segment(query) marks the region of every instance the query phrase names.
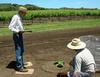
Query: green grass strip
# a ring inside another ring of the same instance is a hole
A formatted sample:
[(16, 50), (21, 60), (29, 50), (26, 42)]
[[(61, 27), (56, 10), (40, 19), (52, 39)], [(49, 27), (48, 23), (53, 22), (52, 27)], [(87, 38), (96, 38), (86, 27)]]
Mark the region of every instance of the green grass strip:
[(82, 28), (86, 28), (99, 27), (100, 25), (100, 19), (87, 19), (89, 20), (85, 20), (73, 21), (75, 20), (71, 21), (59, 22), (51, 22), (43, 24), (34, 25), (28, 26), (26, 26), (26, 29), (32, 30), (34, 32), (49, 31), (54, 30), (70, 29)]
[[(25, 26), (25, 29), (30, 30), (32, 30), (34, 32), (41, 32), (46, 31), (59, 30), (70, 29), (83, 28), (89, 28), (96, 27), (100, 27), (100, 19), (87, 19), (85, 20), (77, 20), (79, 21), (75, 20), (69, 20), (71, 21), (67, 20), (69, 21), (59, 22), (51, 22), (38, 24), (28, 25), (30, 26)], [(0, 36), (12, 35), (11, 34), (11, 32), (8, 28), (8, 27), (4, 28), (0, 28)]]

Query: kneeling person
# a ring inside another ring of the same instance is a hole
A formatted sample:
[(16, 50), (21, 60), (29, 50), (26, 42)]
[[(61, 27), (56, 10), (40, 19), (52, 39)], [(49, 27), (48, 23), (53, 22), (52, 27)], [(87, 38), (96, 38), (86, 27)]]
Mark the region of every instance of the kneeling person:
[(90, 51), (86, 48), (86, 44), (83, 42), (78, 38), (74, 38), (71, 42), (67, 44), (67, 47), (70, 49), (75, 51), (76, 53), (76, 54), (70, 64), (72, 68), (70, 71), (69, 73), (68, 71), (68, 77), (91, 77), (94, 72), (95, 74), (95, 65), (96, 67), (95, 63), (94, 58)]

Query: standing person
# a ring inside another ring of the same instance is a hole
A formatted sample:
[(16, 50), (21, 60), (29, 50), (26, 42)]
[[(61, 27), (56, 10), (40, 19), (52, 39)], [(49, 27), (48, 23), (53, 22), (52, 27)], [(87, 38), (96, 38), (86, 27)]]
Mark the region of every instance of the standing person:
[(27, 11), (28, 10), (24, 7), (19, 7), (18, 14), (17, 14), (13, 16), (11, 21), (9, 25), (9, 29), (13, 32), (13, 38), (15, 46), (16, 58), (16, 70), (20, 72), (27, 72), (28, 70), (24, 68), (23, 55), (24, 51), (23, 40), (23, 36), (24, 30), (22, 22), (22, 17), (24, 17), (26, 15)]
[(69, 43), (67, 45), (68, 48), (76, 52), (76, 53), (72, 61), (70, 62), (71, 68), (68, 73), (60, 73), (59, 72), (58, 77), (92, 77), (92, 76), (95, 72), (95, 62), (93, 56), (90, 51), (86, 48), (86, 44), (83, 42), (78, 38), (73, 38), (75, 39), (71, 39), (73, 40)]

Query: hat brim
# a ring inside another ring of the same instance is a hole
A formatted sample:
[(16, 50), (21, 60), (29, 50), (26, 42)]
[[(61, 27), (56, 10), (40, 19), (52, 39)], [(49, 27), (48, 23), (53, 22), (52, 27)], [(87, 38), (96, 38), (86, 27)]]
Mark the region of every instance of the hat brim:
[(86, 47), (86, 44), (84, 42), (80, 42), (80, 45), (78, 46), (73, 46), (71, 41), (68, 45), (67, 43), (67, 47), (70, 49), (74, 49), (72, 50), (77, 49), (82, 49)]
[(27, 8), (23, 7), (19, 7), (19, 12), (25, 12), (26, 13), (27, 12)]

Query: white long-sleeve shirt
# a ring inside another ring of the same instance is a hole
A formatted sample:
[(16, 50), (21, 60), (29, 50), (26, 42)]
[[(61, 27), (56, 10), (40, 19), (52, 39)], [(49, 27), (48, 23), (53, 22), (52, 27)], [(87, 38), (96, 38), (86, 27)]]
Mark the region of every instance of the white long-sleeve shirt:
[(13, 16), (11, 21), (9, 25), (9, 28), (12, 32), (17, 33), (20, 31), (24, 31), (24, 30), (21, 18), (19, 14), (17, 14)]
[(78, 53), (75, 57), (75, 65), (74, 72), (82, 72), (80, 71), (85, 72), (89, 72), (87, 71), (95, 72), (95, 63), (94, 58), (90, 51), (86, 48), (85, 49)]

